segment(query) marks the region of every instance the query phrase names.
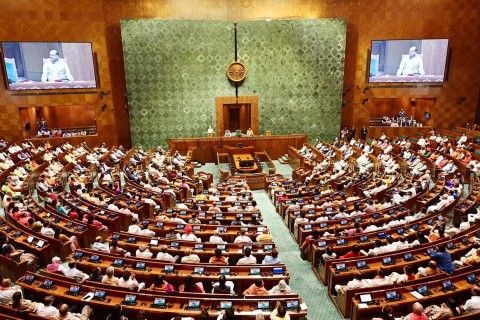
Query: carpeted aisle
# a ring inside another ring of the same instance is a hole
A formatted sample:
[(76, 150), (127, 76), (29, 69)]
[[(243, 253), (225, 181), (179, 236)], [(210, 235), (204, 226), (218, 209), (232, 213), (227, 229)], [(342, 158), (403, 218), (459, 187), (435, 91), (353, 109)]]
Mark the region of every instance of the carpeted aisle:
[(276, 245), (279, 249), (279, 257), (286, 265), (290, 273), (290, 285), (294, 291), (299, 294), (308, 307), (308, 319), (312, 319), (316, 320), (325, 319), (334, 320), (339, 319), (343, 319), (331, 301), (327, 294), (327, 289), (318, 279), (312, 270), (310, 262), (305, 261), (300, 258), (300, 252), (299, 247), (292, 237), (287, 228), (282, 221), (281, 217), (277, 214), (273, 205), (265, 191), (253, 191), (255, 198), (264, 218), (264, 222), (268, 226), (273, 237)]

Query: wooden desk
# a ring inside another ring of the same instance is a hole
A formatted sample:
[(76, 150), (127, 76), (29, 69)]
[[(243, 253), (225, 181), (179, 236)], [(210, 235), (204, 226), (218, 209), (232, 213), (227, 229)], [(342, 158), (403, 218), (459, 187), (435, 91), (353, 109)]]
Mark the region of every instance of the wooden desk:
[(235, 165), (237, 172), (242, 173), (249, 173), (256, 172), (258, 168), (258, 167), (253, 158), (250, 154), (235, 154), (231, 157), (233, 157)]
[(264, 150), (272, 159), (276, 159), (285, 154), (289, 145), (293, 146), (299, 150), (304, 143), (308, 141), (308, 134), (292, 134), (290, 135), (257, 136), (249, 137), (210, 137), (190, 138), (171, 138), (168, 142), (170, 150), (177, 150), (182, 154), (186, 154), (190, 147), (195, 147), (193, 154), (193, 159), (202, 162), (216, 162), (216, 154), (226, 146), (237, 147), (240, 142), (244, 147), (253, 146), (255, 150)]
[[(122, 303), (126, 295), (125, 291), (119, 290), (108, 290), (100, 289), (106, 293), (104, 301), (91, 300), (86, 303), (83, 298), (86, 293), (95, 292), (97, 288), (85, 285), (39, 275), (35, 275), (34, 282), (30, 284), (23, 282), (23, 277), (17, 282), (29, 297), (35, 297), (35, 300), (40, 300), (47, 295), (53, 295), (57, 301), (64, 301), (70, 304), (76, 304), (80, 306), (88, 303), (91, 307), (95, 309), (97, 318), (104, 319), (113, 305)], [(175, 316), (179, 315), (183, 317), (198, 317), (200, 314), (200, 310), (190, 310), (186, 309), (189, 300), (193, 300), (191, 294), (181, 295), (176, 296), (159, 292), (154, 294), (135, 293), (138, 302), (134, 305), (124, 305), (123, 310), (125, 315), (134, 319), (140, 310), (145, 310), (148, 318), (163, 319), (169, 319)], [(279, 300), (284, 303), (288, 300), (298, 300), (289, 296), (285, 298), (277, 296), (266, 296), (250, 298), (241, 298), (232, 296), (225, 301), (232, 301), (233, 307), (236, 311), (236, 314), (243, 319), (255, 319), (257, 302), (260, 301), (269, 301), (272, 310), (277, 300)], [(219, 300), (210, 298), (216, 296), (204, 294), (205, 297), (193, 299), (200, 301), (201, 307), (209, 309), (209, 319), (216, 319), (219, 313)], [(163, 309), (152, 308), (151, 305), (156, 297), (165, 298), (167, 303), (167, 308)], [(80, 286), (80, 295), (74, 296), (65, 294), (73, 284)], [(302, 316), (307, 316), (306, 311), (302, 311), (294, 310), (289, 312), (291, 319), (298, 319)], [(41, 288), (40, 285), (46, 280), (54, 280), (54, 288), (50, 289)], [(271, 315), (271, 310), (262, 312), (265, 316)]]
[[(89, 274), (93, 271), (94, 268), (99, 267), (103, 270), (112, 265), (116, 259), (121, 259), (124, 263), (120, 266), (114, 266), (116, 276), (121, 278), (125, 269), (135, 272), (136, 278), (139, 282), (145, 282), (147, 288), (155, 281), (156, 275), (161, 274), (167, 282), (177, 288), (184, 283), (187, 276), (192, 276), (195, 282), (200, 282), (204, 285), (205, 292), (211, 292), (213, 288), (212, 283), (217, 282), (219, 278), (221, 269), (226, 268), (230, 269), (230, 275), (226, 275), (228, 281), (233, 281), (235, 292), (240, 293), (246, 289), (259, 278), (263, 280), (266, 288), (270, 288), (278, 284), (279, 280), (284, 280), (289, 283), (290, 276), (284, 264), (274, 265), (264, 265), (260, 264), (254, 265), (230, 266), (226, 265), (178, 263), (173, 264), (160, 261), (152, 258), (146, 259), (131, 257), (126, 258), (89, 250), (78, 250), (75, 252), (83, 252), (83, 257), (77, 260), (77, 268)], [(133, 267), (139, 262), (145, 263), (145, 270), (137, 270)], [(273, 275), (273, 268), (283, 268), (284, 274)], [(174, 265), (174, 272), (170, 273), (165, 273), (165, 267), (168, 265)], [(259, 268), (261, 275), (250, 275), (251, 268)], [(98, 255), (100, 260), (94, 263), (89, 260), (92, 255)], [(204, 274), (195, 274), (194, 271), (198, 267), (204, 268)]]

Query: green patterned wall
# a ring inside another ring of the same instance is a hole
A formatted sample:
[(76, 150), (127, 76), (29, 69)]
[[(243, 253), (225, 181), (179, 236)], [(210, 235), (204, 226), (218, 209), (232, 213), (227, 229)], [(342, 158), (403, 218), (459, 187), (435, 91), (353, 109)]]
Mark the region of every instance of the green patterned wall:
[(232, 23), (216, 21), (196, 21), (145, 19), (127, 19), (121, 21), (122, 37), (129, 103), (132, 138), (133, 145), (149, 147), (160, 144), (165, 145), (168, 137), (189, 137), (204, 136), (211, 121), (211, 113), (215, 111), (215, 97), (234, 95), (235, 93), (226, 76), (226, 66), (234, 60), (234, 27)]
[(340, 128), (346, 33), (346, 19), (316, 19), (314, 20), (284, 20), (239, 22), (237, 26), (238, 60), (246, 64), (248, 75), (244, 83), (239, 89), (239, 95), (258, 95), (260, 110), (260, 132), (271, 129), (274, 134), (308, 133), (311, 141), (317, 138), (330, 140), (339, 134)]
[[(121, 21), (123, 47), (129, 99), (130, 118), (133, 144), (148, 147), (165, 143), (169, 137), (195, 137), (204, 135), (215, 109), (215, 96), (235, 96), (235, 90), (226, 77), (226, 68), (234, 59), (234, 24), (230, 22), (141, 19), (127, 19)], [(238, 60), (246, 64), (248, 72), (247, 78), (238, 90), (239, 95), (258, 95), (260, 103), (260, 131), (271, 130), (276, 134), (307, 133), (313, 138), (329, 139), (338, 134), (340, 125), (346, 29), (346, 21), (342, 19), (247, 21), (237, 23), (237, 40)]]

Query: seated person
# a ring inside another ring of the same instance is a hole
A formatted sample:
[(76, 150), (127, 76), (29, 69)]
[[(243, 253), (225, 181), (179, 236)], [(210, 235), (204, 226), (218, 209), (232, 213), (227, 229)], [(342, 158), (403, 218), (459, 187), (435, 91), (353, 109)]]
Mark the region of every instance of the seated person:
[(254, 284), (253, 284), (242, 293), (245, 295), (267, 295), (270, 293), (265, 289), (263, 280), (261, 279), (257, 279)]

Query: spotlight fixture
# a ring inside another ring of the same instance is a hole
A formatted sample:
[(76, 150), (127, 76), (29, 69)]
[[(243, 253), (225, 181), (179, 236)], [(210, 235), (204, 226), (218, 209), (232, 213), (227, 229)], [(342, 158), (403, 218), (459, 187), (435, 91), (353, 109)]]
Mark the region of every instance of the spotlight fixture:
[(361, 101), (363, 106), (364, 105), (368, 102), (368, 100), (370, 99), (366, 98)]

